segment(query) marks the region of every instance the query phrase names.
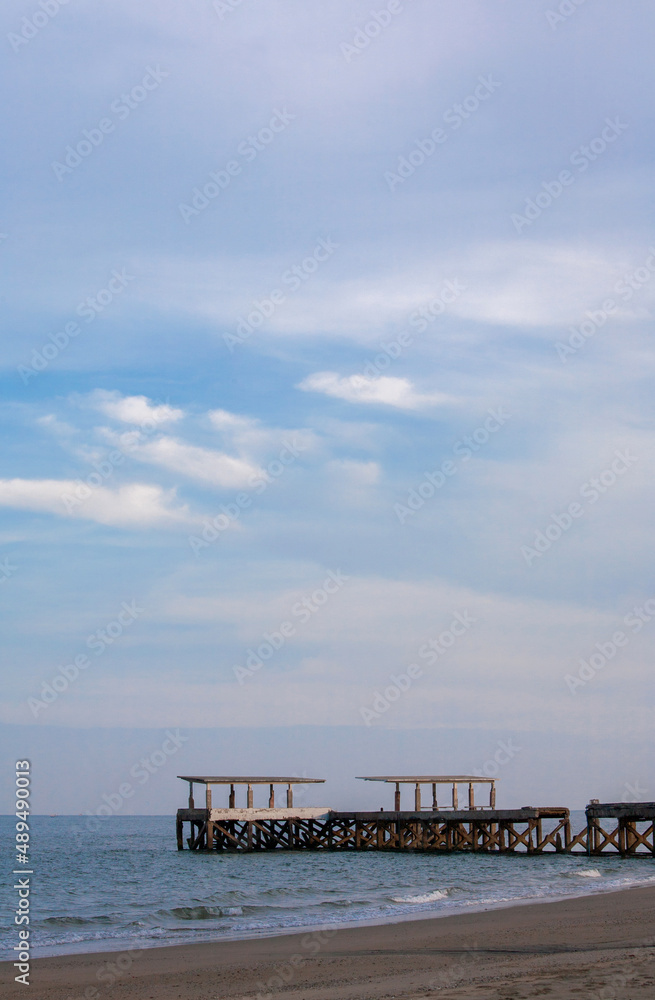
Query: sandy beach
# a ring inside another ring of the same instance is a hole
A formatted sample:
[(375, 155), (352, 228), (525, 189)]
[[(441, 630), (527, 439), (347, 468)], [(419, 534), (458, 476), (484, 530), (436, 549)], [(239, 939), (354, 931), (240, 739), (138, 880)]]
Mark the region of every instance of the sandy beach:
[[(370, 998), (483, 998), (487, 1000), (519, 1000), (541, 996), (559, 1000), (592, 997), (596, 1000), (651, 1000), (655, 995), (655, 888), (648, 887), (540, 904), (531, 904), (446, 917), (324, 932), (318, 931), (263, 939), (38, 959), (32, 963), (31, 992), (42, 1000), (161, 1000), (270, 997), (300, 1000), (366, 1000)], [(11, 963), (4, 963), (0, 997), (16, 997), (22, 987), (14, 982)]]

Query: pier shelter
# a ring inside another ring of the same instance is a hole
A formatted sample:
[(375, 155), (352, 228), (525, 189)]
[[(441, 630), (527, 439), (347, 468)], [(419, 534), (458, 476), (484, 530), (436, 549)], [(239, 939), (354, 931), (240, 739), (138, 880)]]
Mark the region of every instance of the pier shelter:
[[(463, 784), (468, 785), (468, 809), (486, 808), (482, 806), (476, 806), (474, 791), (476, 785), (489, 785), (489, 803), (488, 808), (495, 809), (496, 799), (495, 778), (465, 775), (434, 775), (430, 776), (373, 776), (361, 777), (357, 780), (374, 781), (395, 784), (394, 811), (401, 811), (401, 785), (414, 785), (414, 811), (419, 812), (422, 808), (437, 811), (444, 808), (443, 803), (440, 807), (438, 803), (437, 790), (438, 786), (450, 786), (451, 790), (450, 801), (453, 810), (459, 810), (459, 800), (458, 785)], [(432, 798), (430, 805), (422, 806), (421, 785), (431, 786)]]

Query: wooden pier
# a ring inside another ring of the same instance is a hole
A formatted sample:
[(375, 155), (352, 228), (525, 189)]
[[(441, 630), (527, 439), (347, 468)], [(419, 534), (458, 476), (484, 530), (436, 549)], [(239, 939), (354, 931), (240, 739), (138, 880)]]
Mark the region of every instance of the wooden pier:
[[(289, 777), (179, 776), (190, 784), (188, 807), (177, 811), (177, 846), (180, 851), (185, 847), (184, 824), (190, 824), (186, 845), (193, 851), (237, 852), (280, 849), (295, 850), (412, 850), (442, 852), (459, 851), (537, 855), (545, 853), (655, 857), (655, 803), (602, 803), (592, 799), (586, 810), (586, 825), (578, 834), (571, 831), (570, 810), (563, 807), (528, 807), (506, 810), (495, 808), (495, 779), (467, 775), (431, 776), (387, 776), (362, 778), (395, 785), (394, 810), (370, 812), (338, 812), (325, 807), (297, 807), (293, 801), (293, 786), (322, 783), (324, 779)], [(227, 807), (212, 804), (213, 786), (229, 786)], [(254, 807), (254, 786), (269, 785), (268, 805)], [(415, 797), (412, 810), (401, 809), (401, 788), (411, 784)], [(475, 787), (489, 785), (489, 805), (475, 805)], [(439, 806), (437, 788), (450, 785), (449, 807)], [(286, 803), (281, 809), (275, 805), (275, 787), (286, 786)], [(196, 808), (193, 793), (194, 784), (204, 786), (204, 804)], [(469, 786), (467, 808), (459, 809), (459, 785)], [(236, 803), (236, 791), (240, 786), (246, 789), (245, 807)], [(431, 788), (431, 804), (423, 807), (422, 786)]]

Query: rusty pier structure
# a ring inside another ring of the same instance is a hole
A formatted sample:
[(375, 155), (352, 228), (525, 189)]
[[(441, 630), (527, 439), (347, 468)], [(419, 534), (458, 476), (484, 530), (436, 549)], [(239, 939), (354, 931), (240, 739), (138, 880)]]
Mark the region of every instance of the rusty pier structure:
[[(394, 786), (393, 810), (343, 812), (324, 807), (294, 806), (294, 786), (324, 783), (324, 779), (292, 776), (178, 776), (189, 785), (188, 807), (178, 809), (176, 820), (177, 849), (207, 852), (232, 852), (272, 850), (350, 850), (506, 853), (540, 855), (545, 853), (655, 857), (655, 803), (601, 803), (593, 798), (586, 808), (586, 825), (577, 832), (571, 829), (570, 809), (563, 807), (524, 807), (520, 809), (499, 809), (496, 805), (496, 779), (473, 775), (367, 776), (360, 779)], [(413, 809), (402, 808), (401, 794), (406, 785), (413, 787)], [(212, 801), (212, 788), (227, 790), (227, 804)], [(268, 785), (268, 802), (254, 806), (255, 789), (265, 792)], [(195, 805), (194, 785), (204, 789), (203, 802)], [(286, 790), (284, 805), (276, 804), (276, 788)], [(245, 804), (237, 804), (237, 790), (245, 795)], [(484, 804), (476, 791), (486, 792)], [(445, 785), (447, 789), (445, 802), (440, 795)]]

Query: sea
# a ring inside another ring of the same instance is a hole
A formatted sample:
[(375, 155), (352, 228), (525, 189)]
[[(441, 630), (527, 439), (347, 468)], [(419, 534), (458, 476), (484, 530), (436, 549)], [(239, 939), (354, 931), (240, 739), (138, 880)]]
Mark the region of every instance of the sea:
[[(31, 934), (35, 957), (267, 936), (293, 931), (326, 929), (426, 917), (590, 894), (655, 883), (655, 859), (556, 855), (533, 856), (517, 855), (273, 851), (266, 853), (212, 855), (176, 850), (174, 816), (109, 817), (87, 828), (87, 816), (34, 816), (31, 821)], [(12, 857), (5, 852), (10, 861), (1, 874), (5, 912), (12, 913), (16, 905)], [(1, 958), (12, 958), (17, 929), (7, 921), (0, 933)], [(13, 841), (13, 817), (0, 817), (4, 843)], [(572, 813), (572, 828), (577, 831), (584, 827), (584, 813)]]

